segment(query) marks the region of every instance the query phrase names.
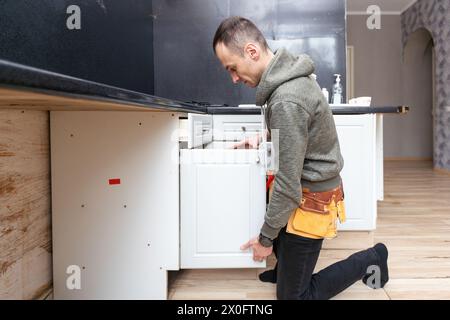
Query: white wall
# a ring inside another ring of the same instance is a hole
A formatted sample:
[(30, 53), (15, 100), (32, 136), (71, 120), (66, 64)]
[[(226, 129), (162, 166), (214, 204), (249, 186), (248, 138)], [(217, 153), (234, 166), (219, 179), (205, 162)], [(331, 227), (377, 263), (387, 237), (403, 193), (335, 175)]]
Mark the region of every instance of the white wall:
[(399, 15), (385, 15), (381, 17), (381, 30), (369, 30), (366, 26), (367, 16), (357, 15), (350, 15), (347, 19), (347, 44), (354, 46), (355, 64), (354, 68), (355, 96), (373, 96), (372, 105), (408, 105), (412, 110), (406, 115), (386, 115), (384, 119), (384, 158), (432, 158), (432, 134), (431, 103), (432, 99), (431, 56), (430, 52), (423, 54), (428, 41), (423, 33), (412, 37), (405, 50), (404, 59), (402, 55), (401, 28), (401, 19)]

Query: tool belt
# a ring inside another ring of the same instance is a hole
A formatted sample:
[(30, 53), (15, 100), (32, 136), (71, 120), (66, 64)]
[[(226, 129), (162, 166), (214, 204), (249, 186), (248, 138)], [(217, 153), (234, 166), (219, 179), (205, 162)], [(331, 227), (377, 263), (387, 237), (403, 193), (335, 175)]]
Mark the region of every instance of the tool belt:
[(346, 219), (344, 201), (344, 193), (342, 183), (340, 186), (332, 190), (324, 192), (311, 192), (306, 188), (302, 188), (302, 199), (300, 205), (291, 215), (288, 222), (286, 230), (287, 232), (305, 237), (316, 239), (331, 239), (337, 236), (337, 220), (339, 219), (340, 223), (344, 223)]

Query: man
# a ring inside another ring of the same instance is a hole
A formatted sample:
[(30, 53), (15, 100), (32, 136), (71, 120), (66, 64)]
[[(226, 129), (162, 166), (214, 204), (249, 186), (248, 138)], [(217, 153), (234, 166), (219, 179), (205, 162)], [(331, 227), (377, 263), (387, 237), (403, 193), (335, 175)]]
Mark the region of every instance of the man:
[[(216, 55), (235, 83), (241, 82), (250, 87), (256, 87), (256, 104), (260, 106), (267, 104), (266, 117), (269, 133), (278, 130), (279, 136), (279, 168), (276, 174), (272, 193), (260, 235), (242, 246), (243, 250), (252, 248), (254, 260), (262, 261), (274, 251), (277, 258), (277, 267), (262, 274), (260, 280), (277, 282), (277, 299), (329, 299), (359, 280), (363, 281), (372, 288), (383, 287), (388, 280), (387, 249), (382, 243), (356, 253), (344, 260), (336, 263), (313, 275), (324, 238), (333, 238), (336, 234), (336, 219), (345, 220), (342, 183), (340, 175), (343, 165), (337, 134), (331, 110), (313, 76), (314, 62), (306, 55), (294, 56), (284, 49), (280, 49), (274, 54), (269, 48), (263, 35), (250, 20), (240, 17), (231, 17), (222, 22), (215, 33), (213, 47)], [(252, 139), (244, 142), (256, 148), (259, 140)]]

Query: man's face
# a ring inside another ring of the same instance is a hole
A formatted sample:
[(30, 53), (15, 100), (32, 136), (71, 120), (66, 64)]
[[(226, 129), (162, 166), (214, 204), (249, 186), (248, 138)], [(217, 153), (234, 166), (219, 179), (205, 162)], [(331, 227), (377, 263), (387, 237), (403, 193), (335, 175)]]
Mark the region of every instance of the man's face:
[(229, 73), (234, 84), (241, 82), (250, 87), (256, 87), (259, 83), (261, 76), (258, 63), (259, 57), (259, 52), (252, 51), (247, 48), (243, 50), (243, 56), (240, 55), (231, 50), (222, 43), (218, 43), (216, 46), (216, 55), (224, 67)]

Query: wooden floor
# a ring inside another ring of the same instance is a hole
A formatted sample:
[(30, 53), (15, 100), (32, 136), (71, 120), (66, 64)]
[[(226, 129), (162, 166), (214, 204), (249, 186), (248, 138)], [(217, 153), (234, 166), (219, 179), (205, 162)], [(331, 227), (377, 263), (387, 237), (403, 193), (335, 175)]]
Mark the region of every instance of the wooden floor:
[[(386, 244), (390, 252), (388, 261), (391, 279), (383, 289), (371, 290), (360, 281), (333, 299), (450, 299), (450, 175), (433, 171), (431, 162), (405, 161), (390, 161), (385, 163), (385, 200), (378, 203), (378, 214), (377, 229), (374, 235), (375, 243), (382, 242)], [(183, 270), (170, 273), (169, 299), (275, 299), (275, 285), (260, 282), (257, 278), (258, 270), (252, 269), (239, 269), (235, 270)], [(357, 250), (322, 250), (316, 271), (345, 258)], [(268, 265), (274, 265), (274, 258), (269, 256)]]

